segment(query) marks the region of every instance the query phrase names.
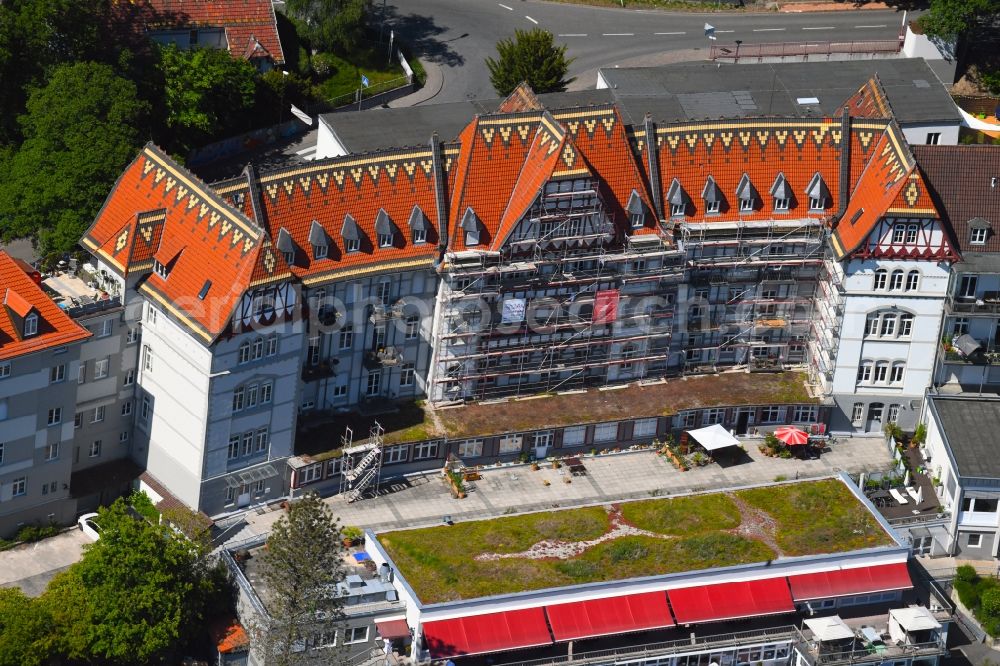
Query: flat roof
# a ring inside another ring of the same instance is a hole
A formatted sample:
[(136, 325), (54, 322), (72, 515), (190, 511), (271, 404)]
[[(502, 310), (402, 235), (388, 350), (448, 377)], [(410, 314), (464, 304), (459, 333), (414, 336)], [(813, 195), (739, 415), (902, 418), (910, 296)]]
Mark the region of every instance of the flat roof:
[(826, 117), (836, 115), (839, 107), (876, 73), (888, 98), (897, 122), (904, 124), (937, 121), (961, 122), (961, 117), (945, 87), (922, 58), (905, 58), (855, 61), (778, 63), (680, 63), (657, 67), (600, 69), (601, 74), (612, 90), (617, 101), (633, 124), (640, 122), (648, 111), (656, 121), (666, 122), (720, 118), (779, 116)]
[(426, 528), (385, 532), (376, 536), (377, 544), (423, 604), (457, 601), (546, 589), (765, 563), (796, 557), (807, 557), (899, 545), (878, 519), (840, 477), (730, 491), (635, 501), (471, 521)]
[[(420, 441), (446, 437), (456, 439), (621, 420), (673, 415), (681, 411), (722, 406), (741, 406), (819, 403), (808, 393), (805, 373), (793, 371), (774, 373), (749, 373), (738, 371), (709, 375), (699, 375), (612, 387), (608, 390), (593, 389), (515, 399), (477, 403), (434, 409), (433, 414), (421, 404), (411, 402), (397, 403), (395, 411), (373, 415), (350, 414), (339, 415), (328, 423), (316, 423), (322, 434), (315, 440), (321, 448), (310, 447), (308, 443), (296, 446), (298, 454), (320, 454), (332, 442), (339, 442), (345, 427), (351, 426), (356, 438), (368, 433), (376, 420), (384, 429), (384, 441), (389, 444)], [(303, 429), (309, 430), (311, 424), (302, 420)]]
[(1000, 456), (996, 456), (995, 433), (1000, 432), (1000, 400), (981, 397), (959, 397), (931, 396), (930, 400), (937, 415), (959, 475), (963, 477), (1000, 478)]

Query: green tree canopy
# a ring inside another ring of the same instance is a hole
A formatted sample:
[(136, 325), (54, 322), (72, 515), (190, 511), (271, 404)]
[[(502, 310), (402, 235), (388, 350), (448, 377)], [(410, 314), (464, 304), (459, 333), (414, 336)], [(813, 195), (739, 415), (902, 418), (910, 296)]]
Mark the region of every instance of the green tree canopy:
[(110, 66), (91, 62), (57, 66), (46, 86), (31, 91), (27, 104), (27, 112), (19, 120), (25, 140), (18, 151), (7, 156), (0, 168), (0, 238), (7, 239), (38, 234), (45, 251), (67, 251), (74, 247), (99, 210), (111, 187), (147, 136), (148, 105), (138, 99), (135, 84), (116, 75)]
[(920, 26), (927, 35), (947, 39), (963, 36), (986, 22), (992, 22), (1000, 18), (1000, 0), (931, 0), (929, 11), (918, 19)]
[[(256, 645), (265, 655), (267, 663), (283, 666), (309, 662), (315, 657), (307, 651), (294, 651), (295, 645), (319, 645), (323, 636), (332, 636), (342, 616), (341, 599), (331, 592), (344, 577), (343, 548), (338, 522), (326, 504), (313, 492), (290, 504), (288, 513), (275, 524), (267, 542), (260, 573), (270, 593), (267, 605), (271, 620), (268, 626), (251, 628)], [(335, 663), (328, 650), (324, 650), (323, 663)]]
[(34, 666), (47, 663), (52, 654), (52, 641), (51, 637), (52, 619), (41, 605), (33, 599), (24, 595), (19, 588), (0, 588), (0, 666)]
[(320, 51), (334, 51), (346, 54), (360, 46), (365, 34), (365, 21), (370, 9), (370, 0), (287, 0), (286, 5), (287, 12), (299, 22), (299, 34), (310, 42), (313, 48)]
[(164, 79), (163, 98), (166, 130), (163, 143), (169, 150), (185, 154), (193, 148), (208, 142), (218, 135), (234, 135), (251, 128), (256, 89), (256, 70), (248, 61), (232, 58), (226, 50), (209, 48), (188, 50), (180, 50), (173, 44), (160, 48), (158, 67)]
[(207, 563), (205, 549), (163, 524), (153, 524), (130, 513), (124, 501), (119, 499), (111, 507), (101, 510), (97, 521), (101, 528), (100, 539), (88, 547), (81, 561), (56, 577), (40, 600), (59, 632), (58, 651), (69, 659), (106, 664), (144, 664), (164, 661), (174, 657), (205, 618), (205, 609), (216, 589), (213, 582), (217, 580)]
[(522, 82), (527, 82), (535, 93), (558, 92), (565, 91), (568, 84), (575, 80), (566, 78), (569, 66), (573, 60), (566, 57), (566, 45), (555, 46), (552, 33), (537, 28), (530, 31), (517, 30), (513, 39), (504, 39), (497, 43), (498, 59), (487, 58), (486, 63), (489, 70), (491, 83), (499, 95), (506, 97)]

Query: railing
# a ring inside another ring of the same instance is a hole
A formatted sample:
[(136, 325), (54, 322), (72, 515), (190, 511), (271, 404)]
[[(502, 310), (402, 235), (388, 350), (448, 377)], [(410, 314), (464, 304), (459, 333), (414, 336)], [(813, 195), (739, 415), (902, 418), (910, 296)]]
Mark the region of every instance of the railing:
[(944, 360), (946, 363), (984, 365), (1000, 365), (1000, 350), (995, 349), (993, 345), (989, 345), (975, 353), (973, 357), (968, 357), (954, 349), (949, 350), (945, 352)]
[(932, 642), (909, 645), (886, 645), (887, 650), (883, 652), (877, 652), (867, 649), (856, 650), (849, 652), (818, 654), (809, 654), (815, 665), (829, 666), (849, 664), (868, 663), (877, 663), (894, 660), (903, 657), (914, 657), (938, 654), (943, 654), (947, 649), (943, 640), (939, 639)]
[(838, 54), (850, 54), (895, 53), (899, 52), (902, 44), (898, 38), (888, 40), (875, 40), (836, 42), (794, 42), (751, 44), (743, 44), (738, 46), (712, 45), (709, 58), (713, 60), (726, 59), (738, 60), (750, 58), (797, 57)]
[(632, 647), (627, 647), (581, 653), (577, 653), (572, 656), (558, 656), (542, 659), (509, 663), (504, 666), (539, 666), (564, 663), (581, 664), (600, 662), (613, 662), (626, 659), (632, 661), (681, 652), (690, 652), (703, 649), (724, 649), (728, 647), (738, 647), (742, 645), (782, 641), (797, 642), (805, 640), (795, 626), (783, 626), (775, 628), (691, 638)]
[(963, 314), (982, 314), (987, 315), (1000, 313), (1000, 294), (997, 292), (984, 292), (983, 294), (972, 297), (957, 297), (953, 295), (949, 295), (946, 299), (946, 309), (948, 313)]
[[(408, 76), (402, 76), (400, 77), (377, 83), (368, 87), (360, 89), (362, 98), (365, 99), (389, 92), (412, 84), (412, 78)], [(330, 107), (335, 108), (346, 107), (359, 102), (358, 97), (358, 89), (330, 99), (324, 100)]]

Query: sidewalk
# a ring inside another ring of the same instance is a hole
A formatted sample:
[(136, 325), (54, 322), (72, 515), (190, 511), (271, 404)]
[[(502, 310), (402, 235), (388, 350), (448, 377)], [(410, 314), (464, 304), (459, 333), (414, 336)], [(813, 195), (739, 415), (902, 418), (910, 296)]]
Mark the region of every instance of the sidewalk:
[[(479, 519), (516, 513), (648, 497), (665, 496), (773, 482), (776, 478), (799, 479), (823, 477), (843, 471), (853, 474), (887, 469), (892, 462), (880, 437), (841, 440), (817, 460), (767, 458), (757, 450), (757, 440), (746, 441), (746, 454), (740, 462), (716, 463), (682, 473), (651, 450), (581, 458), (588, 472), (566, 484), (567, 470), (546, 468), (534, 471), (525, 465), (486, 469), (481, 480), (471, 483), (468, 498), (454, 500), (436, 471), (385, 484), (381, 496), (347, 504), (340, 495), (325, 499), (344, 525), (355, 525), (379, 531), (405, 527), (429, 526), (441, 523), (443, 516), (451, 516), (455, 521)], [(250, 512), (245, 516), (247, 525), (227, 541), (233, 543), (267, 533), (283, 513), (276, 505), (274, 510), (261, 514)]]
[(415, 92), (408, 95), (389, 102), (388, 106), (392, 108), (411, 107), (429, 101), (438, 95), (442, 89), (444, 83), (443, 74), (440, 66), (432, 62), (421, 58), (420, 61), (426, 73), (426, 80), (424, 86)]

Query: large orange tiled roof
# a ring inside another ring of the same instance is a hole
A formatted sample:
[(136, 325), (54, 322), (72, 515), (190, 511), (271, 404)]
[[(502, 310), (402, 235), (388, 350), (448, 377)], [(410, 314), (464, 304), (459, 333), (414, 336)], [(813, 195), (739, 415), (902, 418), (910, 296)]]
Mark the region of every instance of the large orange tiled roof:
[[(18, 263), (4, 251), (0, 250), (0, 360), (6, 360), (19, 356), (69, 344), (89, 337), (90, 333), (71, 318), (37, 285)], [(23, 319), (33, 312), (39, 317), (37, 334), (28, 337), (24, 336)]]
[[(249, 288), (263, 284), (280, 282), (292, 277), (280, 254), (271, 248), (263, 228), (226, 203), (207, 186), (152, 145), (148, 145), (120, 177), (81, 243), (123, 275), (148, 273), (138, 287), (208, 343), (226, 330), (238, 301)], [(169, 266), (169, 274), (166, 279), (152, 271), (154, 259)]]
[(276, 23), (276, 18), (271, 0), (130, 0), (135, 5), (146, 5), (144, 15), (146, 22), (145, 31), (183, 27), (208, 27), (225, 28), (229, 51), (236, 58), (247, 58), (270, 55), (277, 65), (284, 64), (284, 58)]

